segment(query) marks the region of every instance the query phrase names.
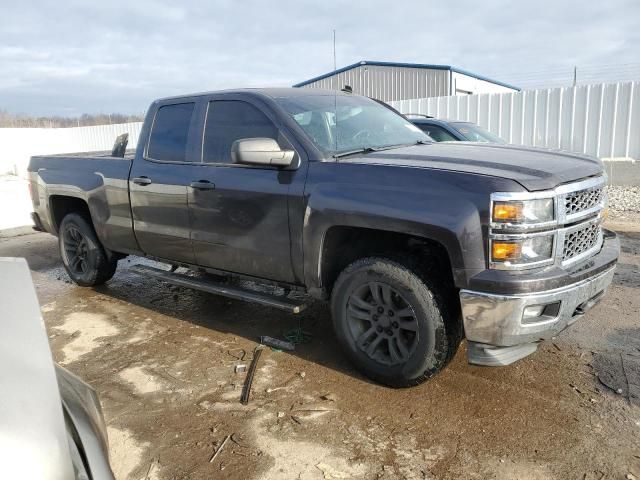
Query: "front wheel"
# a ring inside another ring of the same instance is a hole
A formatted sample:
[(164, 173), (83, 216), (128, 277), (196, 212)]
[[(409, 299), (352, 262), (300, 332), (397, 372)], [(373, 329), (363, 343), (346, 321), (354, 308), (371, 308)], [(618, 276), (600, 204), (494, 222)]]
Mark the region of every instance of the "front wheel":
[(408, 262), (398, 262), (385, 258), (370, 257), (358, 260), (347, 267), (340, 275), (333, 288), (331, 304), (334, 326), (337, 336), (345, 351), (360, 371), (373, 380), (394, 387), (405, 387), (417, 385), (427, 380), (444, 367), (456, 351), (460, 341), (455, 323), (456, 319), (448, 318), (446, 303), (440, 296), (435, 286), (429, 285)]
[(71, 279), (80, 286), (93, 286), (102, 284), (112, 278), (116, 270), (117, 260), (108, 257), (95, 232), (92, 225), (81, 215), (74, 213), (70, 213), (63, 218), (59, 230), (59, 246), (64, 266)]

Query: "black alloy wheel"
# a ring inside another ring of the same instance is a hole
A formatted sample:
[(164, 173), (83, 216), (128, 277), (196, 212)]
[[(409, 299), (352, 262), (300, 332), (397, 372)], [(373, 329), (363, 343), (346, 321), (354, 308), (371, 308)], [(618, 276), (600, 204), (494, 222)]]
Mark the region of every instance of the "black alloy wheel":
[(461, 318), (449, 306), (447, 299), (453, 294), (436, 272), (430, 273), (423, 260), (407, 256), (384, 256), (356, 259), (342, 271), (333, 285), (331, 297), (331, 308), (335, 332), (344, 351), (358, 369), (368, 377), (376, 381), (392, 387), (406, 387), (420, 384), (442, 370), (454, 355), (461, 340)]
[(89, 250), (87, 240), (77, 228), (73, 227), (68, 227), (62, 234), (63, 238), (62, 239), (64, 246), (64, 253), (66, 257), (68, 267), (74, 274), (81, 275), (86, 274), (89, 268), (88, 261)]
[(78, 213), (68, 213), (63, 219), (58, 230), (59, 246), (64, 266), (72, 281), (81, 286), (93, 286), (102, 284), (112, 278), (117, 268), (117, 257), (114, 253), (108, 254), (98, 238), (90, 220)]
[(357, 347), (371, 359), (387, 365), (396, 365), (406, 362), (414, 352), (419, 338), (419, 332), (418, 323), (413, 308), (399, 292), (388, 284), (379, 282), (370, 282), (361, 286), (352, 293), (348, 300), (347, 307), (347, 316), (351, 333), (356, 340)]

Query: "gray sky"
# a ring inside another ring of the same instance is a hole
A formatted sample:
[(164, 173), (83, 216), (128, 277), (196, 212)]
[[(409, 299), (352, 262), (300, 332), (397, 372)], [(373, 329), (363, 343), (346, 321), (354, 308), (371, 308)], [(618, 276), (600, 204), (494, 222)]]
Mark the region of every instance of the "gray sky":
[(640, 79), (640, 4), (639, 0), (579, 1), (546, 0), (512, 1), (349, 1), (217, 1), (105, 0), (30, 1), (0, 0), (0, 110), (26, 114), (75, 116), (81, 113), (142, 113), (153, 98), (189, 92), (248, 86), (288, 86), (333, 69), (332, 30), (337, 29), (337, 67), (364, 60), (449, 64), (521, 86), (553, 85), (568, 81), (573, 64), (578, 66), (578, 80), (607, 78)]

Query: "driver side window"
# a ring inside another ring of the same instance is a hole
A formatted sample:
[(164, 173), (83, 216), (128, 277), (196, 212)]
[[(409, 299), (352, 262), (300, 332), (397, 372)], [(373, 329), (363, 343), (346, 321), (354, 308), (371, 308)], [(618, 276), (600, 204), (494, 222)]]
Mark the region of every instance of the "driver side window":
[(278, 130), (268, 117), (257, 108), (247, 102), (234, 100), (218, 100), (209, 102), (204, 134), (203, 153), (203, 163), (232, 163), (231, 154), (231, 147), (236, 140), (248, 138), (271, 138), (278, 141)]

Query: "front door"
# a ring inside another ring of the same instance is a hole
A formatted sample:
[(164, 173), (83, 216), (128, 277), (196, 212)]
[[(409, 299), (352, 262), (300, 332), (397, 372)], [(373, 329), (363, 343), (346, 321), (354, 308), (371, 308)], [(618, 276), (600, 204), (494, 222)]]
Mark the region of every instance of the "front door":
[(179, 262), (196, 263), (190, 237), (190, 225), (187, 198), (190, 181), (197, 174), (199, 159), (189, 146), (193, 143), (189, 138), (196, 129), (192, 127), (196, 102), (181, 102), (183, 103), (162, 105), (157, 110), (151, 129), (149, 143), (145, 151), (138, 152), (131, 171), (129, 183), (132, 213), (136, 238), (141, 249), (146, 255)]
[(236, 139), (262, 137), (273, 138), (284, 148), (292, 149), (274, 124), (258, 106), (241, 100), (215, 100), (209, 102), (204, 129), (203, 160), (199, 176), (194, 179), (204, 188), (189, 188), (189, 198), (192, 232), (192, 243), (197, 263), (207, 267), (285, 282), (294, 282), (290, 248), (291, 244), (288, 213), (288, 203), (292, 183), (299, 170), (284, 170), (273, 167), (258, 167), (234, 164), (231, 159), (231, 146)]

